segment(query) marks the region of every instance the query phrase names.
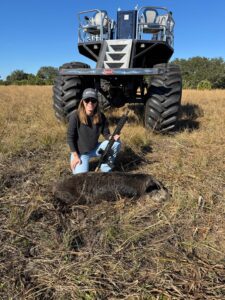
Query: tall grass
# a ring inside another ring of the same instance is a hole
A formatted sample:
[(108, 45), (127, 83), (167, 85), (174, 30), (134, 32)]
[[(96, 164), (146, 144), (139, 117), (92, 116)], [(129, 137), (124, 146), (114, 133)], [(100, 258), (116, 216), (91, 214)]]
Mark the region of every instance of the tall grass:
[[(220, 90), (205, 91), (185, 90), (183, 94), (181, 114), (176, 131), (169, 135), (157, 135), (142, 127), (141, 109), (136, 106), (130, 107), (129, 120), (122, 131), (121, 138), (123, 147), (118, 159), (116, 169), (122, 171), (150, 173), (168, 188), (171, 196), (169, 201), (157, 204), (147, 200), (141, 199), (135, 203), (122, 199), (115, 203), (104, 203), (96, 205), (75, 207), (72, 213), (63, 215), (58, 213), (52, 205), (51, 187), (54, 181), (70, 175), (69, 164), (69, 150), (66, 144), (66, 127), (56, 120), (52, 108), (52, 87), (2, 86), (0, 90), (0, 244), (0, 299), (7, 299), (141, 299), (225, 299), (225, 184), (225, 92)], [(112, 129), (125, 108), (107, 112)]]

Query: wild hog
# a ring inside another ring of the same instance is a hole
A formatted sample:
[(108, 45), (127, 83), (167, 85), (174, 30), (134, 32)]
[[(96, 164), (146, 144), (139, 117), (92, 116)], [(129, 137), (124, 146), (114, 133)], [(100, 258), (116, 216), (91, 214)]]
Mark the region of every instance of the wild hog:
[[(119, 197), (124, 198), (130, 198), (134, 200), (147, 195), (152, 196), (159, 200), (164, 200), (167, 194), (167, 190), (162, 185), (151, 176), (152, 175), (137, 173), (138, 174), (121, 172), (103, 173), (88, 172), (86, 173), (77, 174), (65, 179), (60, 182), (56, 183), (53, 189), (54, 201), (61, 206), (83, 205), (87, 204), (96, 203), (103, 201), (116, 201)], [(157, 192), (161, 195), (157, 198)]]

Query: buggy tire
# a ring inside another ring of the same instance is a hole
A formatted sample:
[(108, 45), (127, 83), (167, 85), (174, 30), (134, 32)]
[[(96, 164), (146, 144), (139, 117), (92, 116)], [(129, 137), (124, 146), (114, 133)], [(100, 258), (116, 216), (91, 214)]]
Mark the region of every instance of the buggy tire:
[[(77, 108), (79, 104), (82, 94), (83, 90), (88, 83), (90, 87), (91, 83), (84, 81), (82, 77), (78, 76), (74, 76), (74, 77), (58, 75), (54, 81), (53, 90), (53, 106), (55, 113), (57, 119), (64, 122), (68, 122), (70, 116)], [(90, 66), (84, 63), (78, 62), (72, 62), (70, 63), (66, 63), (62, 65), (59, 69), (63, 69), (90, 68)]]
[(152, 80), (151, 85), (148, 90), (147, 96), (147, 100), (145, 104), (145, 126), (152, 129), (156, 132), (168, 132), (174, 129), (177, 121), (180, 108), (181, 99), (182, 91), (182, 81), (181, 74), (179, 66), (172, 64), (158, 64), (153, 67), (164, 69), (164, 74), (160, 75), (156, 75)]

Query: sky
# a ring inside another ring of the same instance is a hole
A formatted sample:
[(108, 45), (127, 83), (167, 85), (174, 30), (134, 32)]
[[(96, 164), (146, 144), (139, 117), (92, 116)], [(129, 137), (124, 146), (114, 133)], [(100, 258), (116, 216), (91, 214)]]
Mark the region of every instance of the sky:
[(77, 47), (78, 18), (77, 15), (80, 11), (97, 8), (107, 10), (109, 16), (115, 20), (117, 9), (126, 10), (133, 9), (138, 4), (139, 8), (142, 6), (162, 6), (166, 7), (173, 12), (173, 16), (176, 22), (174, 35), (175, 35), (174, 53), (171, 59), (180, 58), (186, 59), (196, 56), (202, 56), (210, 58), (221, 57), (225, 60), (225, 0), (147, 0), (94, 0), (0, 0), (0, 73), (1, 79), (4, 79), (15, 70), (22, 70), (27, 73), (31, 73), (36, 74), (40, 67), (45, 66), (49, 66), (58, 67), (64, 63), (72, 61), (79, 61), (91, 64), (91, 67), (95, 67), (95, 63), (79, 54)]

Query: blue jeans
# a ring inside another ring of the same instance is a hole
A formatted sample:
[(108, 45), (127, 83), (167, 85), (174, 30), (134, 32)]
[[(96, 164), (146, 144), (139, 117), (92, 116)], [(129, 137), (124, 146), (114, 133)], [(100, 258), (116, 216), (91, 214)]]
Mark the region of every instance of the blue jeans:
[[(96, 157), (100, 157), (99, 150), (102, 149), (104, 150), (106, 147), (108, 143), (108, 141), (107, 140), (100, 143), (98, 143), (97, 147), (91, 151), (87, 153), (83, 154), (80, 155), (81, 164), (77, 165), (73, 171), (71, 172), (74, 174), (82, 173), (90, 171), (89, 170), (89, 162), (90, 158)], [(111, 152), (108, 158), (108, 161), (111, 163), (109, 164), (113, 164), (118, 153), (121, 147), (121, 145), (120, 141), (115, 141), (111, 149)], [(101, 164), (100, 169), (102, 172), (109, 172), (111, 171), (111, 167), (106, 163), (102, 163), (104, 164)], [(71, 154), (71, 161), (73, 158), (73, 154)]]

